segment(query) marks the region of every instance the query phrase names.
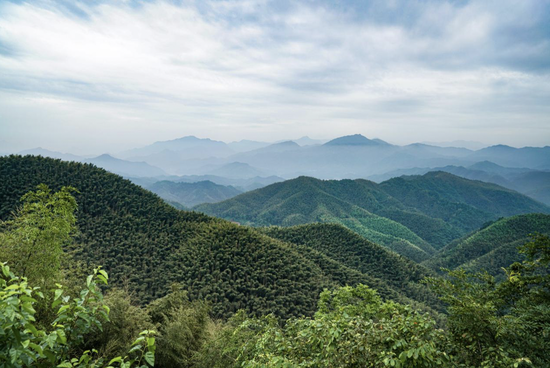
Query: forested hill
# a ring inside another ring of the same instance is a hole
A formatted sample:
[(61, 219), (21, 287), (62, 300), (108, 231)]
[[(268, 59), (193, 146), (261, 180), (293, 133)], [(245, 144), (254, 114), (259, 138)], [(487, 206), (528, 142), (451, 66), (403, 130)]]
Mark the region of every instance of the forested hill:
[[(379, 274), (368, 275), (334, 260), (317, 250), (274, 239), (253, 229), (197, 213), (179, 211), (166, 204), (157, 196), (118, 176), (91, 165), (31, 156), (0, 157), (0, 218), (5, 221), (18, 206), (20, 197), (43, 182), (54, 190), (70, 185), (79, 190), (75, 194), (79, 207), (77, 214), (79, 233), (77, 237), (78, 249), (77, 257), (93, 265), (103, 265), (115, 281), (121, 284), (127, 282), (141, 302), (145, 303), (166, 294), (173, 282), (179, 282), (187, 289), (192, 299), (208, 299), (212, 304), (213, 316), (226, 317), (241, 308), (258, 315), (272, 312), (281, 317), (313, 314), (318, 296), (324, 288), (361, 282), (374, 285), (380, 289), (380, 294), (399, 299), (406, 298)], [(406, 294), (420, 301), (427, 297), (422, 286), (417, 286), (419, 292)], [(367, 262), (379, 262), (378, 258)]]
[[(412, 207), (432, 216), (441, 218), (453, 225), (468, 231), (476, 229), (487, 219), (486, 215), (499, 218), (528, 213), (550, 213), (549, 207), (515, 191), (493, 184), (479, 181), (469, 180), (446, 172), (438, 171), (428, 173), (422, 176), (407, 176), (391, 179), (380, 184), (380, 188), (393, 197), (397, 199), (406, 206)], [(452, 204), (460, 204), (460, 211)]]
[[(422, 266), (408, 259), (387, 251), (378, 245), (370, 242), (357, 234), (338, 224), (323, 224), (318, 223), (289, 227), (272, 227), (258, 229), (271, 237), (287, 242), (308, 247), (324, 254), (348, 267), (363, 273), (380, 278), (405, 295), (413, 298), (419, 294), (425, 292), (425, 288), (419, 287), (419, 283), (425, 276), (430, 276), (431, 272)], [(425, 298), (429, 298), (428, 293)]]
[(436, 172), (420, 176), (397, 178), (378, 184), (365, 180), (329, 180), (325, 181), (307, 177), (301, 177), (265, 187), (219, 203), (199, 205), (196, 209), (208, 214), (256, 226), (266, 226), (270, 225), (289, 226), (317, 222), (335, 222), (343, 225), (374, 242), (385, 246), (414, 260), (421, 261), (430, 257), (435, 251), (453, 240), (481, 227), (485, 223), (508, 215), (536, 212), (549, 213), (550, 208), (516, 192), (491, 184), (468, 180), (444, 172)]
[(550, 234), (550, 215), (542, 214), (525, 214), (501, 219), (469, 235), (450, 244), (431, 259), (425, 262), (425, 265), (436, 270), (443, 268), (451, 269), (462, 267), (474, 271), (486, 270), (494, 276), (503, 275), (502, 267), (508, 267), (510, 264), (524, 260), (517, 251), (517, 247), (529, 241), (529, 237), (535, 233)]

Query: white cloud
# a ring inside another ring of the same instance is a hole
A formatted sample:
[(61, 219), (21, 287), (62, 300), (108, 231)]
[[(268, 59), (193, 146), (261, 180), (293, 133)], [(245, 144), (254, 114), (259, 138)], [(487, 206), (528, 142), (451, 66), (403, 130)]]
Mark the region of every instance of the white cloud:
[[(516, 2), (472, 2), (460, 7), (447, 2), (424, 3), (404, 2), (394, 6), (395, 17), (377, 17), (382, 12), (392, 12), (382, 6), (363, 16), (317, 3), (294, 3), (282, 9), (267, 1), (201, 3), (202, 10), (192, 2), (177, 5), (160, 0), (136, 6), (129, 2), (108, 2), (95, 6), (78, 3), (87, 16), (81, 17), (47, 3), (0, 4), (0, 87), (2, 91), (0, 132), (31, 146), (44, 139), (66, 150), (72, 144), (88, 150), (114, 150), (192, 133), (228, 141), (244, 138), (271, 140), (308, 134), (329, 137), (357, 132), (398, 142), (467, 139), (514, 144), (542, 144), (550, 138), (549, 109), (550, 89), (543, 55), (549, 49), (535, 1)], [(513, 27), (544, 34), (540, 37), (524, 41), (511, 39), (507, 49), (502, 49), (500, 33)], [(539, 61), (537, 70), (524, 70), (520, 56), (508, 50), (528, 50)], [(28, 138), (21, 137), (21, 125), (35, 128)], [(399, 6), (410, 7), (398, 15)], [(530, 123), (539, 130), (530, 133)], [(507, 12), (495, 12), (499, 6)], [(402, 128), (414, 125), (410, 132)]]

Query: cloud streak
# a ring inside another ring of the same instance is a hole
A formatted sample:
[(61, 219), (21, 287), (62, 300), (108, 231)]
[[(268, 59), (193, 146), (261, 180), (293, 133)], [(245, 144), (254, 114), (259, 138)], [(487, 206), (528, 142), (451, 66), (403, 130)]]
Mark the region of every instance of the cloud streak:
[[(44, 140), (61, 149), (76, 147), (99, 151), (127, 147), (192, 134), (224, 140), (243, 139), (279, 139), (306, 134), (327, 137), (359, 132), (402, 144), (411, 141), (468, 139), (522, 145), (542, 145), (550, 138), (550, 1), (394, 1), (352, 2), (216, 1), (154, 1), (142, 3), (115, 0), (92, 2), (6, 2), (0, 5), (0, 97), (0, 111), (4, 111), (0, 133), (30, 147)], [(17, 126), (31, 126), (24, 138)], [(104, 138), (90, 142), (89, 136)]]

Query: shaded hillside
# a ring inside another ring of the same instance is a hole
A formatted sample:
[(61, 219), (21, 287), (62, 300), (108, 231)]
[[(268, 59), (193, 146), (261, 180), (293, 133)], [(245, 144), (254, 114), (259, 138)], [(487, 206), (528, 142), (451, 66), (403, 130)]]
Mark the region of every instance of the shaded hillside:
[(393, 171), (380, 175), (373, 175), (368, 178), (378, 182), (405, 175), (423, 175), (429, 172), (438, 171), (444, 171), (463, 178), (496, 184), (509, 189), (517, 191), (547, 205), (550, 205), (550, 172), (523, 168), (514, 168), (504, 167), (488, 161), (483, 161), (467, 167), (450, 165), (445, 167), (401, 169)]
[(514, 177), (513, 183), (516, 188), (523, 193), (545, 204), (550, 205), (550, 172), (538, 171), (532, 171), (528, 172), (522, 173)]
[(435, 270), (442, 268), (453, 269), (459, 267), (464, 267), (468, 269), (478, 271), (483, 269), (494, 275), (502, 274), (502, 267), (507, 267), (514, 262), (523, 260), (516, 248), (529, 240), (529, 235), (538, 232), (544, 234), (550, 234), (550, 215), (542, 214), (525, 214), (501, 219), (478, 231), (464, 238), (451, 243), (431, 259), (423, 264)]
[(303, 245), (322, 253), (348, 267), (383, 280), (402, 293), (410, 297), (425, 293), (427, 300), (432, 296), (418, 283), (425, 277), (432, 274), (429, 270), (410, 260), (388, 251), (378, 245), (367, 240), (342, 226), (334, 224), (309, 224), (291, 227), (274, 227), (262, 228), (261, 231), (274, 238), (299, 245)]
[(315, 222), (335, 222), (343, 225), (374, 242), (385, 246), (414, 260), (424, 260), (441, 247), (490, 221), (506, 215), (530, 212), (547, 212), (549, 208), (518, 193), (493, 185), (464, 179), (445, 173), (432, 173), (419, 177), (396, 178), (380, 184), (364, 180), (332, 180), (324, 181), (307, 177), (302, 177), (268, 186), (219, 203), (200, 205), (196, 209), (212, 215), (256, 226), (267, 226), (271, 225), (290, 226)]
[(428, 216), (440, 218), (452, 225), (465, 231), (471, 231), (478, 228), (487, 221), (501, 217), (524, 213), (549, 212), (548, 207), (514, 191), (492, 184), (469, 180), (444, 172), (431, 172), (421, 176), (415, 176), (394, 178), (380, 184), (380, 188), (407, 206), (419, 210)]
[(406, 227), (390, 219), (379, 216), (368, 210), (381, 210), (385, 205), (399, 206), (398, 202), (376, 188), (376, 184), (363, 180), (323, 181), (306, 177), (301, 177), (296, 179), (274, 184), (258, 190), (246, 193), (229, 200), (215, 204), (201, 205), (195, 208), (206, 213), (246, 224), (261, 226), (277, 225), (288, 226), (317, 222), (326, 222), (339, 223), (355, 231), (372, 241), (385, 246), (410, 258), (419, 261), (426, 259), (435, 251), (432, 246)]
[[(178, 282), (184, 286), (193, 300), (205, 298), (211, 302), (213, 314), (217, 317), (227, 317), (240, 308), (254, 314), (274, 313), (281, 317), (313, 314), (320, 290), (347, 283), (376, 281), (379, 286), (387, 285), (384, 280), (379, 280), (350, 269), (316, 252), (316, 262), (310, 259), (312, 252), (303, 252), (293, 245), (275, 240), (252, 229), (196, 213), (179, 211), (164, 203), (160, 198), (122, 178), (91, 165), (30, 156), (10, 156), (0, 158), (0, 219), (7, 219), (17, 207), (21, 196), (43, 182), (55, 190), (68, 184), (77, 188), (76, 198), (79, 205), (77, 216), (79, 231), (75, 256), (92, 265), (103, 265), (120, 287), (127, 282), (140, 301), (146, 303), (167, 293), (172, 282)], [(405, 298), (390, 287), (380, 290), (385, 296)], [(422, 300), (423, 294), (419, 293), (415, 299)]]
[(210, 181), (203, 181), (195, 183), (178, 183), (170, 181), (160, 181), (145, 187), (169, 202), (176, 202), (187, 207), (192, 207), (198, 204), (205, 203), (213, 203), (234, 197), (242, 192), (230, 186), (225, 186), (216, 184)]

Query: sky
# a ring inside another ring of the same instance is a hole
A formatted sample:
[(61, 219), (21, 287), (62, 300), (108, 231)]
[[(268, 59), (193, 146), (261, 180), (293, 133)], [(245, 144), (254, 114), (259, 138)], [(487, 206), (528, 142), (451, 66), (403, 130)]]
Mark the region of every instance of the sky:
[(358, 133), (397, 144), (465, 140), (522, 147), (550, 145), (550, 0), (445, 1), (395, 0), (366, 1), (207, 0), (197, 1), (52, 0), (20, 1), (0, 0), (0, 152), (39, 147), (80, 154), (114, 152), (189, 135), (229, 142), (244, 139), (271, 141), (307, 136), (324, 139)]

